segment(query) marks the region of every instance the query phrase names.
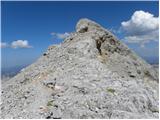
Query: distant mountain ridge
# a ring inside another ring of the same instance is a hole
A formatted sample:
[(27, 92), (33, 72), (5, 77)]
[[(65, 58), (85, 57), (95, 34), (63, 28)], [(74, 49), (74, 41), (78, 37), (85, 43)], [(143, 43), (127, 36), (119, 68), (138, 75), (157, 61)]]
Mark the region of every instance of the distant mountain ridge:
[(26, 67), (27, 66), (29, 65), (24, 65), (22, 66), (18, 66), (6, 68), (1, 68), (1, 76), (2, 80), (5, 80), (7, 77), (7, 79), (11, 78), (20, 72), (20, 70)]

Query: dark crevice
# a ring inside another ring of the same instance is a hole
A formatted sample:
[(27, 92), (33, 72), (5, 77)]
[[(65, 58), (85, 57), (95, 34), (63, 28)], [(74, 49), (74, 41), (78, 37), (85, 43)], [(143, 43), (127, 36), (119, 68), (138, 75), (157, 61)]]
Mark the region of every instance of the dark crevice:
[(45, 118), (48, 119), (52, 119), (53, 112), (52, 112)]
[(88, 26), (86, 26), (82, 28), (78, 31), (81, 33), (84, 33), (88, 31)]
[(46, 56), (47, 54), (48, 53), (43, 53), (43, 56)]
[(45, 118), (48, 119), (63, 119), (60, 117), (55, 117), (53, 116), (53, 112), (52, 112)]
[(96, 40), (96, 46), (98, 50), (100, 55), (102, 55), (101, 48), (101, 41), (100, 40)]

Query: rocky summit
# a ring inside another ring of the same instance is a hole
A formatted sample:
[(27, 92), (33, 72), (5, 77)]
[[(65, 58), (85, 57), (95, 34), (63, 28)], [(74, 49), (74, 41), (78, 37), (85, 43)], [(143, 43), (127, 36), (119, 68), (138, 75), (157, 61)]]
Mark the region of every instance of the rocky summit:
[(159, 118), (159, 101), (158, 90), (159, 86), (158, 79), (158, 73), (154, 70), (152, 66), (139, 57), (123, 43), (116, 38), (113, 34), (93, 21), (86, 19), (80, 19), (76, 26), (76, 32), (71, 33), (61, 44), (50, 46), (47, 50), (36, 62), (20, 71), (16, 76), (2, 84), (1, 99), (2, 102), (1, 107), (1, 118), (37, 118), (56, 119), (79, 118), (89, 119), (90, 118), (133, 118)]

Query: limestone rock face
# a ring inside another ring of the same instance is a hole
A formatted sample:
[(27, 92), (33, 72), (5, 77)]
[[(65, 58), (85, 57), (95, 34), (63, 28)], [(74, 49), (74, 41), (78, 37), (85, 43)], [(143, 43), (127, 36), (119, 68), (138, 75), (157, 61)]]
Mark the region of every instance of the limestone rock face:
[(158, 79), (158, 73), (147, 63), (139, 57), (124, 44), (120, 41), (111, 33), (106, 29), (102, 27), (98, 24), (88, 19), (81, 19), (77, 24), (76, 31), (64, 40), (64, 42), (58, 45), (50, 46), (46, 52), (34, 63), (21, 71), (17, 76), (2, 84), (2, 93), (1, 116), (3, 118), (45, 118), (49, 119), (60, 118), (125, 118), (159, 118)]

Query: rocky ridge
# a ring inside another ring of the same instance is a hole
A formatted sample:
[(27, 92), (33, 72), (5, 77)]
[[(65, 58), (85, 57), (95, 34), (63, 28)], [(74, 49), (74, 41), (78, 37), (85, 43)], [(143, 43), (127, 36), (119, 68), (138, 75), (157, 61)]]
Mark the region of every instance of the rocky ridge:
[(158, 118), (159, 114), (158, 91), (158, 73), (147, 63), (139, 57), (124, 44), (120, 41), (109, 31), (93, 21), (86, 19), (81, 19), (76, 26), (76, 31), (64, 40), (64, 42), (58, 45), (51, 45), (48, 49), (36, 62), (24, 69), (16, 76), (2, 85), (2, 93), (1, 116), (3, 118), (45, 118), (49, 119), (58, 118), (132, 118)]

